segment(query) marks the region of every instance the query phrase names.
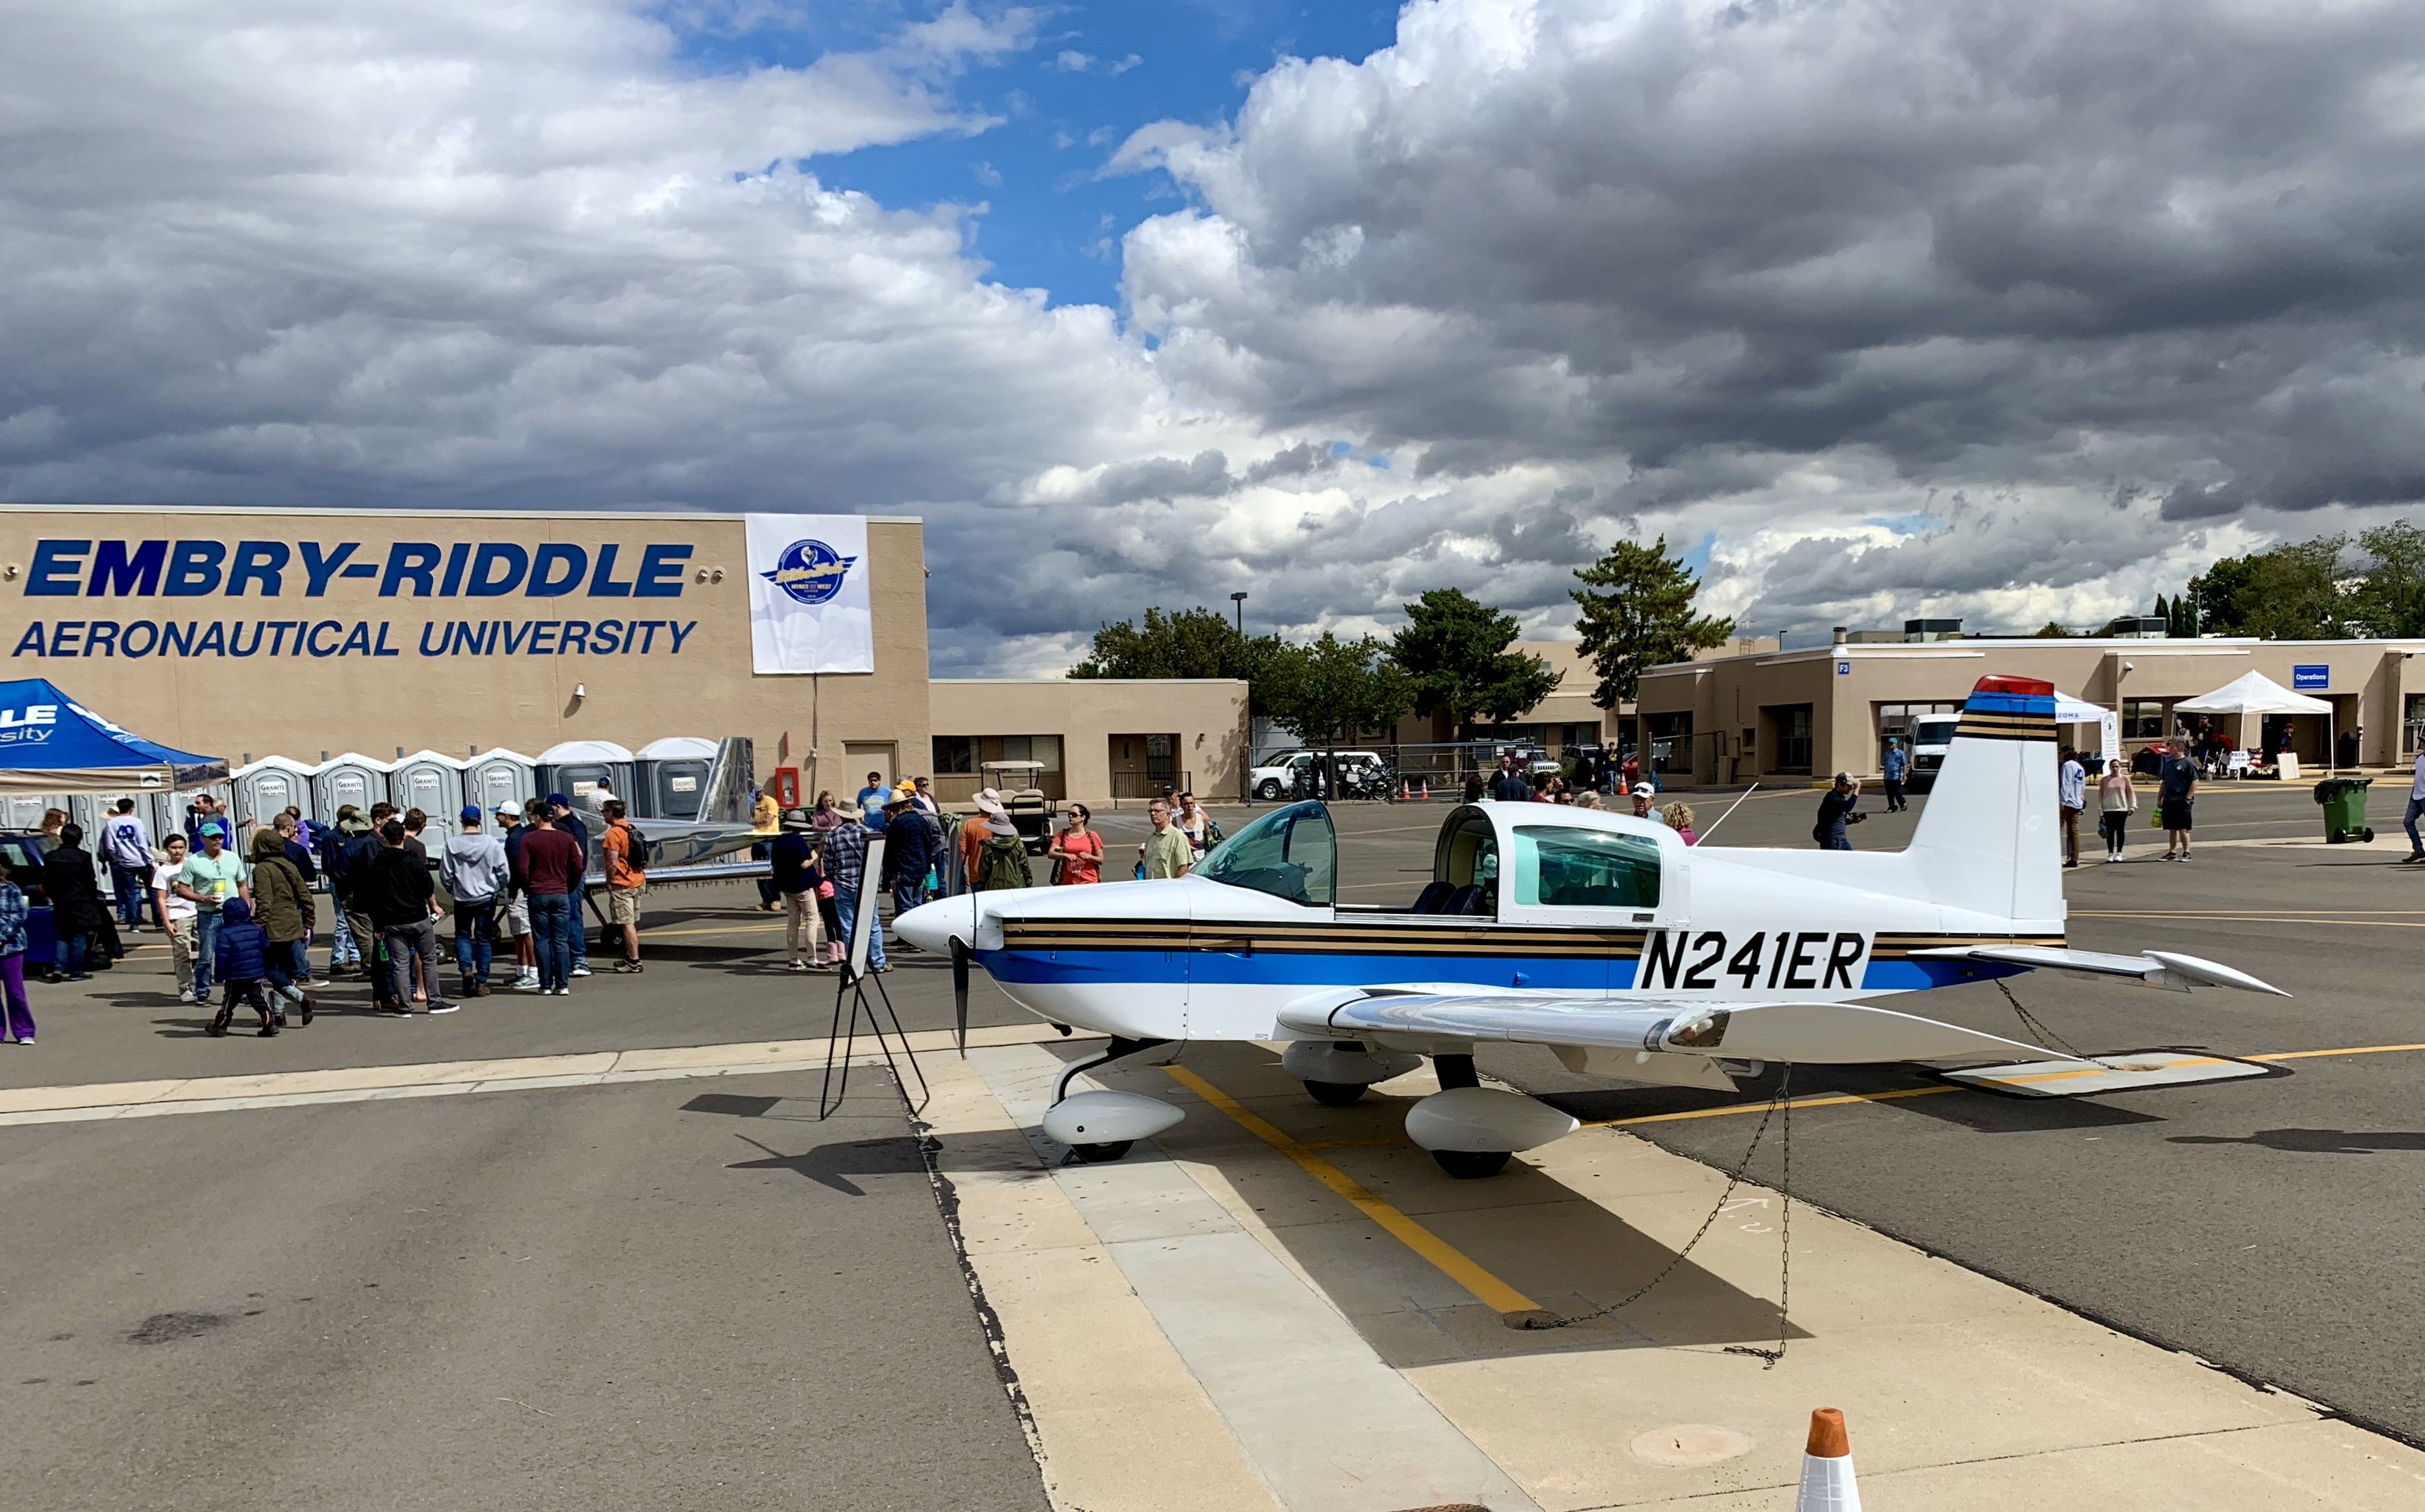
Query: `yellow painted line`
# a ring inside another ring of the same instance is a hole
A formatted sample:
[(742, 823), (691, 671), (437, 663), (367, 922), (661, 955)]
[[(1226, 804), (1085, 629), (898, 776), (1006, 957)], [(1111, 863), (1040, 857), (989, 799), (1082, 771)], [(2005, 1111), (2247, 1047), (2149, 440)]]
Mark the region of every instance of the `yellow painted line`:
[(2266, 1062), (2425, 1051), (2425, 1044), (2398, 1044), (2392, 1045), (2266, 1054), (2240, 1057), (2252, 1061)]
[[(2232, 1057), (2204, 1057), (2174, 1063), (2177, 1065), (2220, 1064), (2226, 1060), (2268, 1063), (2314, 1058), (2330, 1058), (2400, 1053), (2425, 1052), (2425, 1043), (2417, 1043), (2261, 1054)], [(1871, 1093), (1838, 1094), (1793, 1100), (1790, 1105), (1796, 1110), (1902, 1100), (1974, 1089), (1955, 1086), (1933, 1086)], [(1734, 1116), (1765, 1112), (1768, 1102), (1752, 1102), (1694, 1110), (1586, 1122), (1586, 1128), (1611, 1128)], [(2103, 1068), (2034, 1074), (2007, 1080), (2037, 1082), (2099, 1074)]]
[(1401, 1211), (1377, 1197), (1307, 1146), (1254, 1113), (1195, 1072), (1181, 1066), (1167, 1066), (1166, 1073), (1293, 1163), (1491, 1309), (1502, 1313), (1538, 1311), (1539, 1305)]
[[(1723, 1105), (1718, 1107), (1586, 1122), (1582, 1127), (1621, 1127), (1732, 1116), (1767, 1110), (1769, 1103), (1762, 1102)], [(1793, 1100), (1787, 1105), (1796, 1110), (1908, 1099), (1964, 1090), (1948, 1085), (1862, 1094), (1834, 1094)]]

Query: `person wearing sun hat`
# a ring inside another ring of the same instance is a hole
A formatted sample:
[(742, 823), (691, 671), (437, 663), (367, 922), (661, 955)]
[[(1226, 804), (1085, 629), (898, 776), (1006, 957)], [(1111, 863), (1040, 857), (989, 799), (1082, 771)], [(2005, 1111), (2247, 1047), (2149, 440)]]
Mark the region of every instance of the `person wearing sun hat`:
[[(925, 902), (925, 879), (939, 859), (939, 832), (916, 807), (914, 787), (905, 782), (891, 792), (884, 806), (887, 844), (884, 861), (885, 879), (891, 890), (896, 918)], [(915, 953), (916, 947), (896, 938), (893, 947), (896, 952)]]

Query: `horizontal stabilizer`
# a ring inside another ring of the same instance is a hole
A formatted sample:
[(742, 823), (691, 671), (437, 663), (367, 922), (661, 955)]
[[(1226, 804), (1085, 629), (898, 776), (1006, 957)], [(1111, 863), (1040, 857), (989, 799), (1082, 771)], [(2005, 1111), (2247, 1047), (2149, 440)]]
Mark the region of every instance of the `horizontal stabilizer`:
[(1322, 993), (1282, 1008), (1278, 1022), (1293, 1033), (1320, 1037), (1404, 1036), (1425, 1039), (1488, 1040), (1685, 1053), (1731, 1058), (1811, 1064), (1862, 1064), (2044, 1056), (2043, 1048), (1900, 1012), (1860, 1005), (1808, 1002), (1715, 1005), (1631, 995), (1620, 999), (1508, 993), (1399, 993), (1383, 989), (1373, 995)]
[(2170, 952), (2149, 951), (2134, 956), (2017, 944), (1960, 946), (1916, 949), (1909, 953), (1913, 957), (1982, 960), (2086, 975), (2137, 978), (2147, 986), (2188, 992), (2193, 985), (2216, 986), (2284, 996), (2290, 994), (2247, 973), (2204, 958)]

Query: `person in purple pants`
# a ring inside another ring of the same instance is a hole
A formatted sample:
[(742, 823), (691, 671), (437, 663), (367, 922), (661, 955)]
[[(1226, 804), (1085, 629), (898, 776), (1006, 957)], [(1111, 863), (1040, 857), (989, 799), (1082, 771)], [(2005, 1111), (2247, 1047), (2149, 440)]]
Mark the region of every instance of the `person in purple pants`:
[(23, 892), (8, 879), (8, 866), (0, 863), (0, 991), (6, 992), (6, 1036), (27, 1047), (35, 1043), (36, 1031), (24, 983), (24, 959), (28, 945), (27, 930), (28, 906)]

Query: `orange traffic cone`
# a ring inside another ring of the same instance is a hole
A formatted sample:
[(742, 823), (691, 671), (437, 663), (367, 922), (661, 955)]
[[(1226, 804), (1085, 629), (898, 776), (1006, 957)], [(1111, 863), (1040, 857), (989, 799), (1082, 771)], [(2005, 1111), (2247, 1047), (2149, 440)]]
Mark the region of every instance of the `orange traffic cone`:
[(1427, 778), (1421, 780), (1420, 794), (1421, 801), (1428, 802), (1429, 796)]
[(1405, 780), (1402, 778), (1400, 793), (1398, 798), (1400, 802), (1409, 801), (1411, 796), (1410, 789)]
[(1860, 1500), (1855, 1482), (1843, 1414), (1839, 1408), (1827, 1407), (1813, 1410), (1794, 1512), (1860, 1512)]

